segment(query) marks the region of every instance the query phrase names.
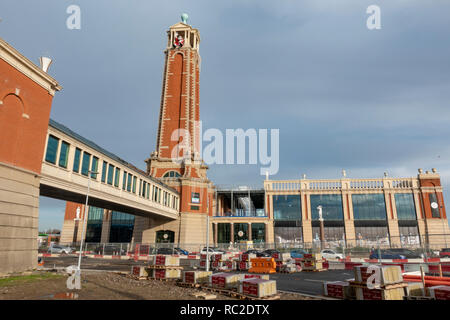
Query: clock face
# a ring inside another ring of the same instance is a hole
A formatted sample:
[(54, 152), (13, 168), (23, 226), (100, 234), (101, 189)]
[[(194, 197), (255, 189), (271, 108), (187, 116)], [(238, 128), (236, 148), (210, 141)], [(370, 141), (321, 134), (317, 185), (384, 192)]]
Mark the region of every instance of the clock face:
[(437, 209), (438, 208), (438, 204), (436, 202), (432, 202), (431, 205), (431, 206), (433, 209)]

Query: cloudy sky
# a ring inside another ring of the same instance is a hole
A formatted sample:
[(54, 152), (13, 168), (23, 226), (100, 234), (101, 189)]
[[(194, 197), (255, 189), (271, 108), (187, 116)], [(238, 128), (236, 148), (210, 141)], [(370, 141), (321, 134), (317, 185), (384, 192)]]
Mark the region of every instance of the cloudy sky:
[[(266, 1), (262, 0), (173, 1), (39, 0), (1, 0), (0, 5), (0, 36), (37, 64), (41, 55), (51, 56), (54, 60), (49, 72), (64, 88), (54, 97), (51, 117), (101, 146), (143, 169), (145, 159), (154, 150), (158, 123), (166, 31), (169, 26), (178, 22), (183, 11), (189, 14), (189, 23), (200, 30), (202, 63), (201, 80), (201, 116), (204, 128), (280, 129), (280, 170), (272, 179), (295, 179), (306, 173), (308, 178), (339, 178), (343, 168), (351, 178), (377, 178), (387, 171), (391, 177), (416, 177), (418, 167), (428, 171), (435, 167), (441, 175), (447, 201), (450, 194), (450, 125), (450, 2), (443, 0), (352, 1), (328, 0), (295, 1), (291, 0)], [(262, 178), (258, 165), (211, 165), (208, 176), (218, 185), (249, 185), (262, 187)], [(41, 197), (40, 229), (62, 226), (64, 202)], [(81, 30), (70, 30), (66, 27), (67, 7), (73, 3), (81, 7)], [(369, 30), (366, 25), (368, 6), (373, 4), (381, 7), (381, 30)]]

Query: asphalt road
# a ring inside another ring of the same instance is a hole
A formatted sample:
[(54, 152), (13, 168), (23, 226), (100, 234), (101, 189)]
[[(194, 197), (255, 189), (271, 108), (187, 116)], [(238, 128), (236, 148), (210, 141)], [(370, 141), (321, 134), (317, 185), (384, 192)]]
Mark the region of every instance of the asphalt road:
[[(270, 278), (277, 281), (277, 290), (296, 292), (313, 295), (323, 295), (323, 282), (328, 281), (341, 281), (353, 278), (353, 274), (352, 270), (328, 270), (330, 271), (312, 272), (302, 272), (290, 274), (283, 273), (271, 274)], [(83, 257), (81, 264), (81, 269), (113, 271), (130, 271), (132, 265), (142, 265), (145, 261), (123, 260), (114, 260), (95, 258)], [(44, 267), (48, 268), (57, 267), (65, 267), (78, 264), (78, 257), (72, 256), (64, 257), (44, 257)]]

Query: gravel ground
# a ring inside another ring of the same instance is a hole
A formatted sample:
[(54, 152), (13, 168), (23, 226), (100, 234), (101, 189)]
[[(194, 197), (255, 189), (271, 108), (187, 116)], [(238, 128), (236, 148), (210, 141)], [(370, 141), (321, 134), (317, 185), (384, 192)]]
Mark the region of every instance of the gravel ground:
[[(180, 287), (171, 282), (167, 282), (155, 280), (136, 280), (127, 275), (107, 272), (89, 272), (85, 271), (82, 275), (82, 290), (68, 290), (66, 286), (67, 275), (47, 272), (33, 272), (32, 276), (24, 276), (23, 279), (19, 279), (8, 282), (0, 279), (0, 300), (51, 300), (66, 299), (89, 300), (198, 300), (199, 298), (193, 296), (193, 293), (198, 293), (199, 289), (186, 288)], [(281, 300), (315, 300), (314, 298), (306, 297), (296, 294), (280, 293)], [(227, 296), (213, 293), (217, 295), (217, 300), (237, 300)], [(211, 292), (204, 291), (209, 294)]]

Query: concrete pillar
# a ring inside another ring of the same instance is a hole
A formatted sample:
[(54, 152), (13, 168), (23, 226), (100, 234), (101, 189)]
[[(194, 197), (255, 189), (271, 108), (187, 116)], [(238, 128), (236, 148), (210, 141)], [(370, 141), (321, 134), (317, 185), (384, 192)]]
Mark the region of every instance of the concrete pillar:
[(251, 241), (252, 239), (252, 232), (251, 223), (248, 223), (248, 240)]
[(230, 240), (233, 244), (234, 242), (234, 224), (232, 221), (230, 224)]
[(214, 229), (214, 246), (217, 246), (218, 240), (218, 223), (216, 222), (213, 223)]
[(112, 214), (112, 212), (113, 211), (104, 209), (104, 211), (102, 225), (101, 239), (100, 242), (103, 243), (109, 243), (110, 239), (110, 233)]

